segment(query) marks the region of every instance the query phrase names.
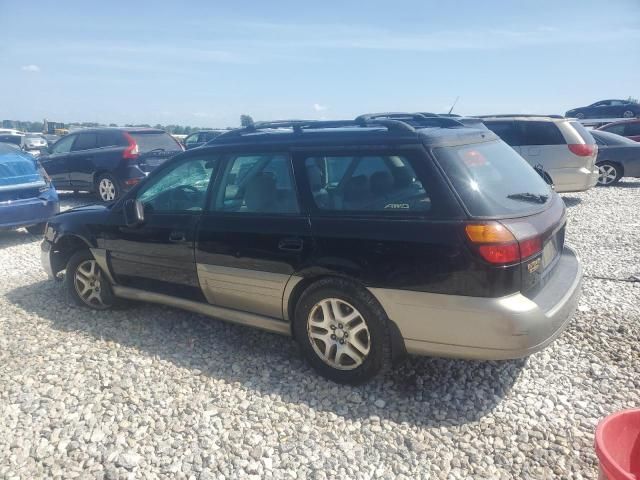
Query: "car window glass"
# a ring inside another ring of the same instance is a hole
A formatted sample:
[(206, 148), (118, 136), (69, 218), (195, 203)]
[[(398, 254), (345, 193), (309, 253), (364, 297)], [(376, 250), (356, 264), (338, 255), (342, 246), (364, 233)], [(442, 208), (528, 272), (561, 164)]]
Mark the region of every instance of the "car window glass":
[(640, 122), (638, 123), (630, 123), (626, 124), (624, 131), (625, 136), (640, 136)]
[(431, 209), (430, 197), (407, 159), (402, 156), (390, 155), (366, 156), (314, 156), (305, 159), (305, 168), (313, 199), (317, 208), (323, 210), (363, 212), (410, 212), (423, 214)]
[(531, 121), (527, 122), (519, 122), (520, 124), (522, 139), (521, 145), (560, 145), (566, 143), (561, 133), (558, 128), (553, 122)]
[(625, 103), (625, 102), (618, 100), (613, 100), (609, 103), (613, 106), (617, 106), (626, 104)]
[(612, 125), (602, 129), (605, 131), (616, 134), (621, 135), (625, 135), (625, 125), (623, 124), (618, 124), (616, 125)]
[(106, 147), (126, 146), (127, 142), (123, 135), (120, 131), (105, 131), (98, 134), (97, 143), (98, 148)]
[(138, 192), (137, 197), (150, 212), (197, 212), (202, 211), (205, 205), (207, 189), (214, 169), (218, 161), (216, 157), (206, 156), (208, 157), (193, 157), (187, 158), (164, 169), (146, 183)]
[(290, 159), (286, 154), (262, 154), (240, 155), (233, 157), (228, 162), (214, 206), (215, 210), (231, 212), (266, 213), (297, 213), (299, 209), (293, 182)]
[(497, 135), (506, 143), (511, 146), (516, 146), (521, 144), (515, 122), (506, 121), (504, 122), (487, 122), (486, 126)]
[(61, 139), (53, 146), (52, 153), (60, 154), (61, 153), (66, 153), (70, 152), (73, 143), (76, 138), (76, 135), (71, 135)]
[(185, 145), (192, 145), (196, 143), (198, 143), (199, 134), (196, 133), (189, 136), (185, 139)]
[(72, 151), (80, 151), (92, 149), (96, 148), (97, 142), (97, 133), (80, 133), (76, 141), (73, 146)]

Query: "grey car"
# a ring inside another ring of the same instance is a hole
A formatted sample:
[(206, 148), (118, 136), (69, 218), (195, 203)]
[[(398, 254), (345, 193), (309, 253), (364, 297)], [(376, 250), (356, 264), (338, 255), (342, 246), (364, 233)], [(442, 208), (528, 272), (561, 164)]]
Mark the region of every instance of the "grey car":
[(599, 172), (598, 185), (605, 186), (610, 186), (615, 184), (623, 177), (640, 177), (640, 143), (634, 141), (619, 135), (603, 131), (590, 131), (599, 146), (596, 162)]
[(48, 148), (48, 143), (46, 139), (40, 134), (36, 133), (26, 133), (22, 139), (22, 148), (30, 153), (35, 152), (39, 153), (41, 149), (42, 150)]
[(595, 163), (598, 148), (592, 136), (578, 121), (558, 116), (530, 115), (496, 115), (480, 117), (486, 126), (499, 136), (533, 166), (541, 165), (550, 176), (558, 193), (585, 191), (595, 186), (599, 173)]

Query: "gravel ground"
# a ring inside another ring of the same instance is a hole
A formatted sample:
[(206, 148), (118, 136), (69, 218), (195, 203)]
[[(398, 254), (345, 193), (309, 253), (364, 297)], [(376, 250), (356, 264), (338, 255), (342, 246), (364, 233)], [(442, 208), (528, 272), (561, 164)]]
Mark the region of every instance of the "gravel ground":
[[(580, 250), (586, 274), (583, 299), (569, 329), (552, 346), (525, 361), (483, 362), (412, 358), (382, 378), (358, 388), (338, 386), (317, 376), (307, 367), (293, 343), (285, 338), (159, 306), (141, 305), (115, 312), (96, 312), (70, 307), (64, 302), (60, 285), (47, 280), (39, 265), (39, 239), (23, 231), (0, 232), (0, 411), (0, 478), (164, 478), (168, 479), (253, 478), (406, 478), (597, 478), (597, 462), (593, 449), (593, 431), (599, 418), (618, 409), (640, 406), (640, 284), (620, 281), (640, 271), (640, 182), (626, 181), (617, 187), (564, 196), (569, 208), (568, 240)], [(66, 207), (91, 199), (63, 196)]]

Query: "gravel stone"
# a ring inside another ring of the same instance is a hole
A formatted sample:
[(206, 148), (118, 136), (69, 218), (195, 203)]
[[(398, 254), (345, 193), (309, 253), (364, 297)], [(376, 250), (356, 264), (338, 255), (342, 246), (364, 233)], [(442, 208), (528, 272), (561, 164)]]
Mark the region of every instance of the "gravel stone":
[[(23, 230), (0, 232), (0, 478), (207, 479), (263, 478), (280, 479), (353, 478), (462, 479), (597, 478), (597, 460), (593, 447), (593, 433), (599, 419), (613, 411), (640, 406), (640, 284), (623, 281), (640, 271), (640, 181), (622, 181), (619, 186), (563, 196), (568, 207), (567, 241), (580, 253), (585, 273), (583, 297), (568, 329), (549, 347), (525, 360), (481, 362), (411, 357), (384, 376), (358, 387), (336, 385), (318, 376), (302, 360), (296, 345), (286, 338), (155, 305), (133, 304), (130, 308), (105, 312), (93, 312), (66, 304), (60, 283), (47, 280), (39, 264), (39, 239)], [(91, 202), (93, 196), (62, 194), (63, 207)]]

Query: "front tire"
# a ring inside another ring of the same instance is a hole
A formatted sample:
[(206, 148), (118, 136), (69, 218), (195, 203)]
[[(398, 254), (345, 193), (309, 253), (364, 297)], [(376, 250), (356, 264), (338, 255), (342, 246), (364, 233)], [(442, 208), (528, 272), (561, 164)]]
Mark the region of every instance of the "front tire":
[(599, 175), (597, 183), (601, 186), (611, 186), (617, 183), (621, 179), (623, 175), (622, 168), (618, 165), (614, 163), (608, 162), (604, 162), (597, 164), (599, 171)]
[(98, 265), (90, 251), (86, 250), (82, 250), (72, 255), (67, 264), (64, 280), (68, 298), (75, 305), (87, 307), (97, 310), (105, 310), (113, 307), (113, 296), (109, 282), (106, 276)]
[(120, 189), (118, 183), (112, 175), (108, 174), (101, 174), (96, 181), (96, 193), (99, 199), (104, 202), (108, 202), (113, 201), (118, 199), (120, 195)]
[(294, 328), (297, 340), (305, 356), (313, 368), (324, 377), (336, 382), (346, 384), (360, 384), (369, 380), (391, 364), (391, 348), (387, 317), (381, 306), (368, 291), (342, 279), (326, 279), (313, 284), (303, 293), (295, 309)]

